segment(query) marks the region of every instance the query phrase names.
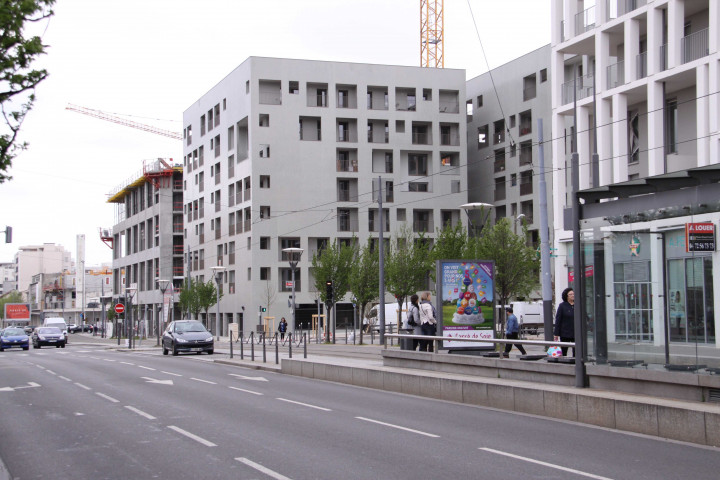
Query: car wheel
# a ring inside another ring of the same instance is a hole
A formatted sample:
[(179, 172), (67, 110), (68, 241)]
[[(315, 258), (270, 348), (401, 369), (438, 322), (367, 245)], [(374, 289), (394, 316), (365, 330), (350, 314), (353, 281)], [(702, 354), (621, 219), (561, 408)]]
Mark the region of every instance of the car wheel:
[(23, 347), (23, 350), (27, 351), (28, 349), (29, 351), (29, 346), (27, 347)]
[(173, 343), (172, 350), (172, 354), (173, 356), (177, 356), (178, 355), (178, 351), (175, 345)]
[(35, 344), (32, 346), (36, 349), (37, 349), (41, 348), (39, 344)]
[(211, 355), (215, 354), (214, 353), (214, 350), (208, 350), (208, 354)]
[(64, 342), (61, 346), (61, 348), (65, 348), (65, 344)]
[(56, 348), (60, 348), (60, 347), (59, 343), (57, 346), (56, 344)]
[(2, 347), (0, 347), (0, 352), (3, 352), (4, 350), (4, 348)]
[(163, 344), (162, 351), (163, 355), (168, 355), (168, 352), (169, 354), (167, 347), (166, 349), (164, 345)]

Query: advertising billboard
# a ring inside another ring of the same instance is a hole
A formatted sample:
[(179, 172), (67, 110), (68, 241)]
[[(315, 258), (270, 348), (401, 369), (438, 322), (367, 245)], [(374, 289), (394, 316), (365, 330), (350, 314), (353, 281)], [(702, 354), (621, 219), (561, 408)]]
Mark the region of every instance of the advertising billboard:
[(14, 322), (29, 322), (30, 318), (30, 311), (29, 304), (17, 304), (7, 303), (5, 305), (4, 316), (5, 324), (11, 324)]
[(439, 335), (453, 340), (443, 340), (443, 348), (455, 350), (464, 349), (494, 349), (494, 344), (489, 342), (463, 341), (463, 339), (494, 339), (493, 329), (495, 312), (494, 275), (494, 262), (482, 260), (438, 260), (436, 264), (437, 272), (437, 287)]

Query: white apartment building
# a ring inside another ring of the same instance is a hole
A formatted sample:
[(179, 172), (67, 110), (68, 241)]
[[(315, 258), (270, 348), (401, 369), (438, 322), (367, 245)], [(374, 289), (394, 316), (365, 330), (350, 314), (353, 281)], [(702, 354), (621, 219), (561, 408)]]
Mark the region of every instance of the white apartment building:
[[(227, 334), (229, 322), (239, 323), (244, 331), (254, 330), (268, 316), (273, 329), (282, 316), (290, 322), (291, 269), (282, 249), (296, 246), (304, 250), (296, 273), (297, 323), (309, 327), (311, 314), (318, 312), (310, 265), (314, 254), (334, 241), (350, 242), (354, 235), (362, 243), (379, 235), (379, 211), (374, 198), (379, 177), (383, 185), (384, 237), (388, 238), (404, 224), (433, 238), (437, 226), (460, 220), (459, 206), (467, 202), (465, 113), (459, 106), (465, 95), (465, 71), (457, 70), (250, 57), (184, 112), (184, 189), (186, 244), (189, 251), (188, 274), (204, 281), (213, 280), (212, 266), (223, 266), (221, 288), (224, 294), (219, 306), (222, 317), (222, 334)], [(340, 301), (337, 325), (343, 325), (342, 315), (349, 305)], [(208, 314), (214, 327), (215, 307)]]
[(46, 243), (42, 245), (21, 246), (15, 256), (16, 274), (17, 290), (24, 294), (27, 299), (27, 291), (32, 279), (32, 277), (40, 273), (52, 273), (75, 269), (71, 254), (61, 246), (51, 243)]
[[(545, 175), (548, 195), (547, 204), (552, 205), (552, 177), (549, 173), (551, 164), (550, 144), (551, 134), (550, 70), (550, 45), (546, 45), (466, 82), (466, 99), (467, 127), (471, 139), (468, 143), (468, 202), (492, 204), (492, 215), (477, 210), (468, 212), (475, 226), (483, 221), (486, 215), (489, 220), (507, 217), (518, 233), (522, 231), (522, 222), (527, 225), (531, 243), (539, 246), (540, 210), (539, 181), (541, 175)], [(539, 140), (538, 119), (542, 119), (546, 171), (541, 171), (539, 167)], [(548, 222), (552, 225), (552, 212), (548, 212)]]
[[(588, 357), (599, 362), (626, 362), (720, 366), (717, 340), (718, 318), (714, 316), (714, 305), (720, 304), (720, 285), (712, 279), (720, 264), (714, 238), (720, 216), (720, 134), (717, 115), (720, 110), (720, 3), (714, 0), (552, 0), (552, 109), (554, 188), (556, 298), (573, 279), (572, 225), (568, 209), (572, 200), (569, 163), (573, 150), (579, 153), (580, 234), (583, 255), (581, 280), (587, 329)], [(574, 98), (577, 103), (577, 126), (573, 127)], [(571, 142), (576, 127), (577, 143)]]
[(15, 289), (16, 283), (16, 267), (15, 263), (8, 262), (6, 263), (0, 263), (0, 295), (7, 293)]
[[(134, 320), (143, 332), (151, 335), (156, 333), (156, 328), (163, 325), (172, 318), (178, 299), (177, 293), (184, 279), (183, 254), (183, 215), (182, 166), (174, 164), (172, 159), (153, 159), (144, 161), (143, 171), (130, 178), (111, 193), (108, 202), (117, 204), (116, 215), (117, 221), (106, 239), (113, 245), (113, 282), (111, 291), (114, 301), (131, 301), (137, 316)], [(157, 324), (164, 312), (165, 318)]]

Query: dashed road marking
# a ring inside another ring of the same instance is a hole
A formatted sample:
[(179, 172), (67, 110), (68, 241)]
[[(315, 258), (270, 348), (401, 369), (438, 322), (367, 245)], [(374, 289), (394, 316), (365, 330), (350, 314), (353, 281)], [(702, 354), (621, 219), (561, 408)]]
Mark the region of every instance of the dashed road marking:
[(167, 427), (179, 433), (208, 447), (213, 447), (217, 446), (217, 445), (196, 435), (189, 432), (178, 427), (172, 425)]
[(307, 407), (324, 411), (331, 411), (333, 410), (327, 408), (309, 404), (304, 403), (291, 400), (283, 398), (277, 398), (277, 400), (283, 401), (289, 403), (295, 404)]
[(430, 437), (435, 438), (439, 438), (439, 435), (437, 435), (401, 426), (384, 422), (379, 421), (363, 417), (354, 417), (356, 418), (365, 421), (377, 424), (386, 426), (397, 429)]
[(228, 388), (235, 390), (241, 391), (243, 392), (252, 394), (260, 396), (265, 395), (262, 393), (253, 391), (236, 387), (231, 386)]
[(519, 460), (544, 466), (550, 468), (568, 472), (598, 480), (613, 480), (609, 478), (561, 466), (554, 464), (536, 460), (488, 448), (479, 447), (480, 450), (509, 457)]
[(278, 473), (248, 459), (243, 457), (238, 457), (234, 459), (236, 460), (276, 480), (291, 480), (290, 478)]
[(126, 405), (125, 408), (133, 412), (146, 418), (151, 420), (155, 420), (157, 418), (153, 416), (132, 406)]

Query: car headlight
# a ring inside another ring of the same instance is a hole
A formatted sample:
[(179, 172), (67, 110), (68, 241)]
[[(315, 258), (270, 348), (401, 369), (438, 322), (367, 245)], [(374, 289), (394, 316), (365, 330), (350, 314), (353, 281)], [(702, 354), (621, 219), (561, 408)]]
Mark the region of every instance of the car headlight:
[(187, 343), (187, 340), (182, 338), (176, 338), (176, 341), (179, 343)]
[(212, 336), (209, 337), (204, 340), (207, 342), (212, 342), (213, 338)]
[(43, 340), (43, 342), (46, 338), (44, 337), (46, 336), (40, 335), (38, 336), (39, 340)]

